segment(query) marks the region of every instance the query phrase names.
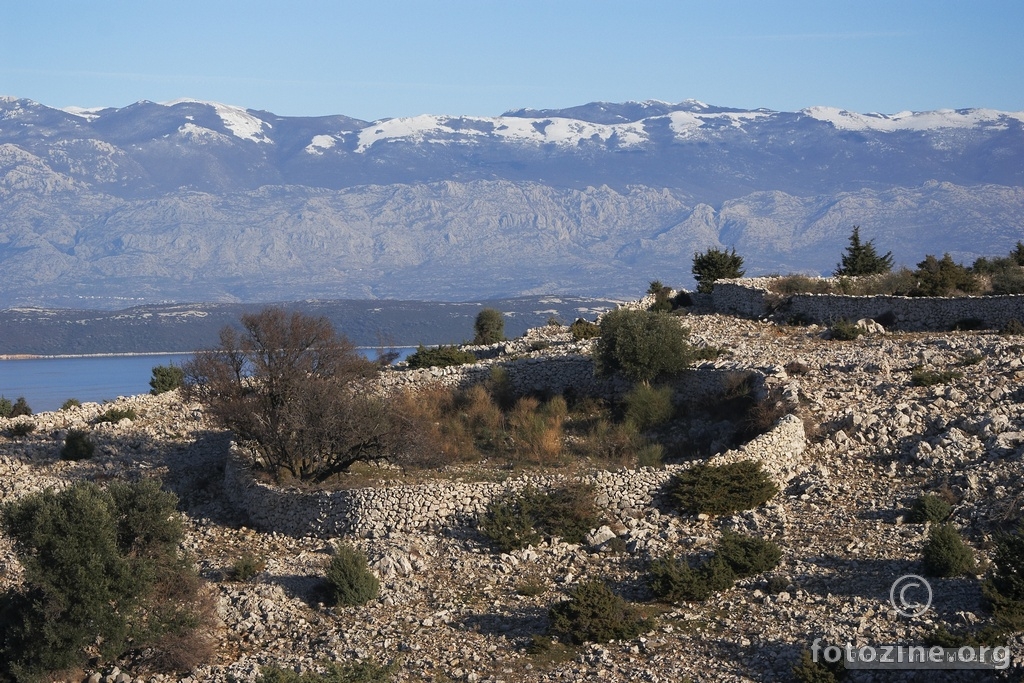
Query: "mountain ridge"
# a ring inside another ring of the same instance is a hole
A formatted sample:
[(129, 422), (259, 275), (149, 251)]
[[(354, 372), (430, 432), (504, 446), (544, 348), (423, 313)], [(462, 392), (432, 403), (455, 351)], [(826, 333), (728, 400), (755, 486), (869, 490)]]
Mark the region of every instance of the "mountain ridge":
[(829, 272), (854, 225), (907, 265), (945, 250), (960, 260), (1005, 253), (1020, 238), (1024, 221), (1024, 112), (967, 109), (881, 115), (814, 106), (794, 113), (719, 107), (696, 101), (595, 103), (559, 110), (515, 110), (498, 117), (425, 115), (368, 122), (346, 116), (286, 117), (231, 105), (185, 100), (92, 110), (51, 108), (28, 100), (0, 97), (0, 278), (0, 305), (116, 307), (125, 301), (256, 301), (324, 298), (474, 299), (551, 293), (623, 297), (657, 278), (676, 285), (690, 285), (689, 258), (709, 246), (736, 246), (752, 275), (774, 271)]

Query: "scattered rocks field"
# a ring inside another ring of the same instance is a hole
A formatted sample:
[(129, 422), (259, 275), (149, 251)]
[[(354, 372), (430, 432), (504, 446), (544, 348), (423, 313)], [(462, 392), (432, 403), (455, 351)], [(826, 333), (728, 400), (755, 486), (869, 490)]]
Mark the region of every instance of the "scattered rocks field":
[[(230, 437), (208, 426), (200, 406), (183, 404), (176, 394), (122, 398), (114, 406), (135, 408), (137, 419), (98, 425), (93, 420), (111, 405), (93, 405), (0, 422), (4, 434), (17, 421), (32, 421), (37, 429), (25, 437), (0, 437), (0, 500), (6, 502), (33, 491), (79, 479), (157, 476), (177, 495), (188, 526), (183, 548), (192, 555), (217, 600), (216, 661), (173, 677), (134, 670), (130, 660), (98, 671), (92, 681), (253, 681), (266, 663), (307, 671), (326, 661), (400, 660), (396, 681), (784, 681), (815, 638), (833, 644), (916, 644), (939, 623), (953, 628), (985, 620), (979, 578), (934, 579), (932, 607), (919, 617), (903, 617), (889, 602), (890, 587), (902, 574), (921, 573), (919, 560), (928, 527), (904, 521), (906, 508), (921, 492), (947, 491), (956, 501), (952, 518), (980, 560), (992, 559), (993, 534), (1017, 522), (1024, 504), (1024, 388), (1024, 339), (972, 332), (873, 335), (846, 342), (826, 340), (818, 327), (787, 327), (717, 315), (691, 315), (685, 319), (693, 340), (731, 350), (729, 364), (759, 369), (798, 400), (808, 433), (808, 447), (785, 475), (786, 488), (764, 507), (723, 519), (683, 516), (651, 504), (617, 519), (589, 545), (571, 545), (556, 539), (508, 555), (493, 552), (471, 525), (343, 538), (365, 552), (381, 582), (380, 599), (358, 608), (325, 608), (319, 584), (334, 540), (260, 532), (229, 500), (222, 486)], [(705, 602), (667, 606), (654, 603), (644, 580), (647, 561), (669, 552), (707, 553), (726, 528), (773, 539), (785, 551), (780, 565), (768, 575), (745, 579)], [(658, 620), (654, 631), (631, 641), (586, 645), (562, 659), (529, 654), (530, 637), (545, 630), (548, 608), (580, 581), (601, 578)], [(98, 455), (89, 461), (66, 462), (57, 457), (64, 434), (73, 427), (92, 430)], [(21, 573), (7, 538), (0, 537), (0, 590), (17, 586)], [(232, 564), (245, 552), (265, 558), (266, 568), (247, 583), (230, 580)], [(960, 373), (945, 383), (916, 387), (911, 377), (915, 366)], [(926, 680), (911, 673), (856, 672), (851, 680)], [(1015, 664), (1020, 664), (1024, 650), (1013, 641)]]

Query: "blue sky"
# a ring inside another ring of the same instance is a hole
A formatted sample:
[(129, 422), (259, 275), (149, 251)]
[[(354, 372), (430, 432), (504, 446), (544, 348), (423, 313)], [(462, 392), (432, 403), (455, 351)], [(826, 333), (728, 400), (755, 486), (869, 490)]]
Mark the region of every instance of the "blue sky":
[(815, 105), (835, 106), (864, 113), (972, 107), (1024, 111), (1024, 1), (862, 0), (725, 0), (685, 1), (475, 0), (363, 2), (153, 1), (1, 0), (0, 11), (0, 94), (30, 98), (51, 106), (123, 106), (139, 100), (166, 101), (184, 97), (223, 102), (290, 116), (344, 114), (367, 120), (424, 113), (492, 116), (517, 107), (557, 108), (597, 101), (696, 99), (723, 106), (793, 110)]

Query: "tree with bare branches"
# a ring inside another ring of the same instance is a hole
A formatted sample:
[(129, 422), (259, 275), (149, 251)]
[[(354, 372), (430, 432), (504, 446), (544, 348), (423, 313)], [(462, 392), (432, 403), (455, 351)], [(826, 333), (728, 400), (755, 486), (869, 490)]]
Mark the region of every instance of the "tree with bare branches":
[(399, 460), (409, 452), (409, 429), (405, 419), (382, 398), (364, 389), (377, 372), (377, 365), (363, 358), (347, 338), (337, 333), (325, 318), (316, 318), (274, 307), (241, 317), (242, 333), (229, 326), (221, 330), (219, 348), (201, 352), (184, 365), (186, 396), (201, 401), (215, 421), (234, 432), (238, 441), (251, 450), (255, 463), (280, 478), (322, 481), (362, 461)]

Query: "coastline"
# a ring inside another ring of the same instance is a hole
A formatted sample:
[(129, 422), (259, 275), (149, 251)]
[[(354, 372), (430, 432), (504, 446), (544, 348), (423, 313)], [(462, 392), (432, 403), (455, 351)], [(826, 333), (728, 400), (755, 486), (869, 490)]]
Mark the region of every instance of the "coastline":
[[(196, 349), (187, 351), (136, 352), (81, 354), (57, 354), (47, 355), (25, 354), (0, 354), (0, 361), (34, 360), (55, 359), (100, 358), (133, 357), (180, 355), (190, 355), (196, 353)], [(416, 349), (416, 345), (401, 345), (388, 348), (401, 349)], [(380, 348), (374, 345), (368, 346), (356, 346), (357, 350), (375, 349)]]

